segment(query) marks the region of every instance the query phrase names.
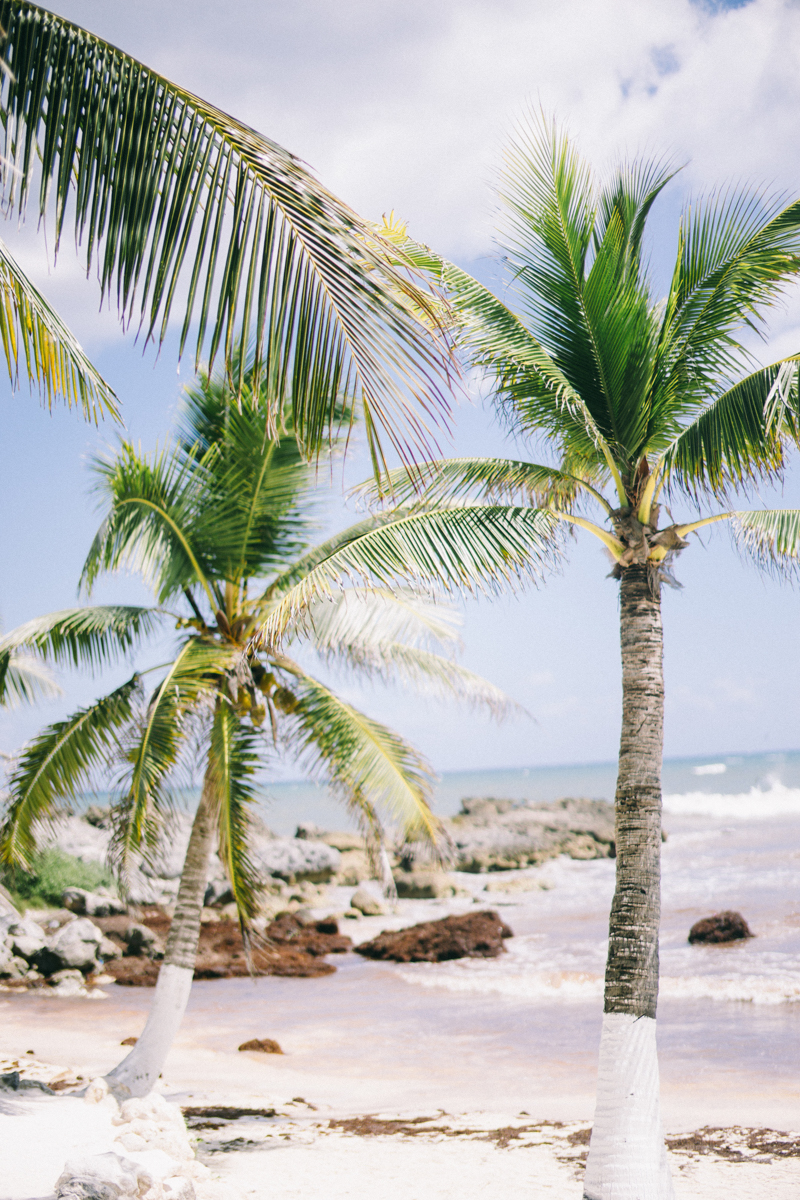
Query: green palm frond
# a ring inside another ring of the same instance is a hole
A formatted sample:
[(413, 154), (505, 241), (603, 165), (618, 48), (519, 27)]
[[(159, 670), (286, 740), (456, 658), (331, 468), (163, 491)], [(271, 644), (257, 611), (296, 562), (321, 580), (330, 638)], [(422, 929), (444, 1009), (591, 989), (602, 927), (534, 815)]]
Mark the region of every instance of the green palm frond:
[(660, 470), (667, 479), (695, 498), (704, 495), (725, 501), (734, 490), (764, 480), (780, 478), (785, 465), (785, 442), (788, 431), (796, 442), (800, 421), (798, 383), (799, 355), (752, 373), (724, 392), (686, 427), (664, 454)]
[(162, 603), (194, 584), (201, 585), (213, 613), (220, 605), (220, 597), (209, 582), (210, 571), (195, 534), (198, 523), (202, 528), (204, 491), (202, 465), (186, 461), (168, 447), (157, 451), (151, 456), (143, 455), (130, 443), (124, 442), (113, 460), (96, 459), (94, 465), (98, 481), (98, 492), (109, 499), (109, 511), (95, 537), (82, 571), (81, 586), (90, 591), (100, 573), (125, 567), (140, 572)]
[(0, 649), (0, 706), (10, 710), (21, 704), (31, 704), (43, 699), (49, 699), (62, 694), (62, 690), (55, 681), (47, 666), (32, 655), (16, 651)]
[(392, 471), (380, 488), (372, 479), (352, 490), (352, 495), (373, 505), (382, 499), (384, 489), (390, 494), (394, 505), (410, 504), (419, 494), (426, 508), (451, 500), (477, 500), (490, 503), (522, 503), (535, 507), (553, 507), (572, 506), (579, 490), (584, 488), (600, 498), (590, 482), (563, 470), (520, 460), (464, 457), (418, 464), (416, 478), (412, 478), (403, 470)]
[(183, 646), (150, 700), (128, 754), (130, 765), (123, 798), (119, 807), (118, 835), (112, 851), (123, 872), (131, 854), (152, 840), (159, 816), (170, 806), (169, 777), (176, 765), (186, 730), (185, 716), (204, 701), (209, 702), (235, 661), (236, 653), (191, 637)]
[(435, 844), (440, 825), (430, 809), (432, 771), (424, 759), (396, 733), (370, 718), (337, 696), (328, 687), (295, 668), (293, 719), (296, 731), (292, 741), (304, 762), (322, 771), (333, 789), (358, 818), (362, 813), (370, 826), (374, 810), (383, 811), (390, 820), (399, 824), (409, 840), (424, 840)]
[(796, 576), (800, 567), (800, 510), (761, 510), (751, 512), (739, 511), (729, 514), (736, 544), (761, 567), (774, 569), (783, 574)]
[(158, 629), (162, 616), (152, 609), (118, 605), (95, 605), (63, 610), (26, 622), (0, 639), (0, 655), (22, 648), (31, 649), (47, 660), (62, 666), (81, 666), (101, 670), (129, 654)]
[(9, 798), (0, 835), (0, 860), (10, 865), (29, 866), (35, 849), (35, 824), (58, 815), (60, 801), (69, 801), (86, 786), (93, 770), (109, 759), (123, 728), (132, 719), (134, 698), (140, 686), (138, 676), (134, 675), (128, 682), (107, 696), (67, 718), (48, 727), (25, 749), (9, 781)]
[(734, 376), (746, 355), (738, 337), (748, 327), (761, 330), (764, 308), (774, 303), (785, 283), (800, 271), (800, 201), (783, 207), (780, 197), (767, 201), (760, 193), (744, 189), (730, 189), (697, 201), (684, 215), (679, 233), (679, 254), (666, 305), (661, 353), (670, 363), (684, 363), (688, 374), (698, 376), (709, 387)]
[[(173, 312), (182, 323), (181, 353), (195, 322), (197, 362), (207, 346), (211, 362), (219, 351), (231, 370), (238, 344), (254, 344), (256, 380), (265, 377), (275, 422), (291, 396), (295, 433), (309, 456), (323, 444), (342, 394), (352, 395), (363, 405), (374, 462), (382, 463), (381, 435), (406, 456), (425, 451), (429, 441), (426, 419), (439, 419), (447, 412), (447, 361), (442, 344), (413, 313), (430, 307), (424, 291), (408, 272), (391, 266), (393, 253), (357, 215), (319, 184), (299, 160), (273, 142), (81, 28), (24, 0), (1, 0), (5, 72), (0, 99), (5, 116), (4, 175), (6, 205), (23, 213), (33, 188), (34, 165), (41, 177), (36, 206), (42, 217), (53, 206), (57, 251), (69, 212), (74, 211), (76, 240), (85, 244), (87, 271), (95, 260), (103, 294), (115, 294), (123, 321), (143, 327), (146, 337), (162, 341)], [(242, 375), (231, 381), (239, 391)]]
[(295, 583), (290, 576), (270, 588), (271, 604), (258, 636), (267, 644), (277, 644), (293, 620), (297, 619), (316, 597), (332, 595), (344, 577), (385, 588), (398, 581), (462, 592), (491, 591), (539, 577), (558, 563), (557, 518), (546, 510), (493, 506), (463, 505), (426, 512), (396, 515), (382, 523), (365, 522), (355, 527), (349, 540), (343, 536), (324, 558), (317, 558)]
[(12, 387), (20, 386), (20, 375), (24, 374), (31, 385), (36, 384), (42, 399), (50, 409), (58, 399), (81, 408), (85, 417), (96, 421), (106, 413), (119, 420), (117, 396), (87, 357), (74, 336), (20, 267), (5, 246), (0, 241), (0, 337)]
[(262, 888), (258, 871), (249, 858), (248, 849), (252, 821), (251, 812), (255, 797), (252, 785), (260, 760), (261, 740), (255, 730), (246, 726), (226, 703), (219, 703), (214, 715), (209, 750), (209, 760), (218, 807), (215, 815), (219, 832), (218, 852), (225, 869), (244, 926), (256, 915)]

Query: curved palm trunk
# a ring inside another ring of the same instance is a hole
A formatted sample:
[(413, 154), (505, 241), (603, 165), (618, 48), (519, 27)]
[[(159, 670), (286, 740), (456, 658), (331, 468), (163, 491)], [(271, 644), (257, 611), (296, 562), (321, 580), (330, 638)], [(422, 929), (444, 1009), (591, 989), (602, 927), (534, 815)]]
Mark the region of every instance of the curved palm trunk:
[(152, 1090), (162, 1069), (168, 1052), (184, 1016), (191, 988), (200, 929), (200, 921), (208, 875), (208, 864), (214, 837), (214, 788), (210, 766), (206, 772), (200, 803), (192, 826), (174, 914), (155, 990), (154, 999), (144, 1031), (131, 1051), (106, 1077), (113, 1091), (119, 1096), (143, 1096)]
[(658, 991), (658, 941), (660, 910), (661, 780), (663, 741), (662, 621), (658, 585), (652, 586), (647, 564), (633, 564), (624, 570), (621, 581), (621, 645), (623, 676), (623, 708), (618, 777), (615, 804), (616, 848), (616, 887), (610, 915), (603, 1026), (601, 1040), (596, 1111), (584, 1183), (584, 1200), (670, 1200), (673, 1193), (661, 1126), (655, 1020)]

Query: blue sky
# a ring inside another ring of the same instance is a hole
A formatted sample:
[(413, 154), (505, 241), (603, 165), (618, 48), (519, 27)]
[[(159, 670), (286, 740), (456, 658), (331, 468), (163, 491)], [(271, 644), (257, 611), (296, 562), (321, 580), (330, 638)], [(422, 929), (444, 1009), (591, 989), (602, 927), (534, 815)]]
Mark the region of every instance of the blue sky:
[[(800, 7), (777, 0), (753, 0), (747, 5), (692, 4), (682, 0), (563, 0), (441, 0), (436, 5), (355, 0), (279, 4), (266, 0), (229, 0), (224, 13), (204, 0), (110, 4), (102, 0), (66, 0), (54, 7), (264, 132), (306, 159), (324, 182), (370, 219), (392, 208), (409, 222), (412, 233), (485, 278), (491, 278), (496, 205), (491, 187), (504, 137), (529, 103), (555, 109), (599, 168), (621, 150), (664, 151), (689, 164), (667, 191), (654, 217), (652, 253), (659, 280), (667, 277), (681, 207), (691, 195), (732, 180), (747, 179), (800, 194), (800, 150), (798, 142)], [(563, 575), (520, 598), (464, 605), (464, 662), (506, 688), (534, 717), (496, 728), (475, 714), (341, 681), (342, 690), (415, 741), (439, 770), (611, 759), (616, 754), (620, 705), (617, 590), (601, 552), (589, 537), (577, 539)], [(667, 754), (755, 751), (799, 747), (800, 605), (796, 591), (762, 577), (738, 559), (724, 533), (713, 533), (682, 555), (677, 568), (685, 590), (665, 595), (667, 706)], [(0, 385), (2, 523), (0, 613), (6, 630), (34, 615), (73, 603), (80, 566), (98, 522), (85, 463), (92, 452), (116, 439), (110, 424), (96, 432), (67, 411), (42, 412), (34, 399)], [(177, 368), (174, 344), (169, 339), (158, 360), (120, 335), (113, 313), (97, 314), (97, 287), (84, 279), (68, 242), (54, 270), (34, 227), (7, 223), (3, 235), (121, 395), (128, 434), (149, 449), (168, 434), (190, 367)], [(97, 680), (64, 676), (65, 698), (40, 709), (3, 715), (0, 748), (11, 750), (48, 720), (87, 700), (126, 671)], [(476, 400), (459, 408), (452, 452), (508, 452), (490, 410)], [(766, 362), (800, 347), (800, 305), (794, 292), (774, 318), (772, 343), (758, 351)], [(103, 583), (98, 599), (145, 600), (139, 581), (123, 577)], [(325, 500), (325, 522), (332, 527), (349, 520), (337, 485)], [(782, 498), (763, 493), (764, 502), (800, 506), (800, 486), (790, 478)], [(357, 446), (346, 468), (352, 482), (367, 472)]]

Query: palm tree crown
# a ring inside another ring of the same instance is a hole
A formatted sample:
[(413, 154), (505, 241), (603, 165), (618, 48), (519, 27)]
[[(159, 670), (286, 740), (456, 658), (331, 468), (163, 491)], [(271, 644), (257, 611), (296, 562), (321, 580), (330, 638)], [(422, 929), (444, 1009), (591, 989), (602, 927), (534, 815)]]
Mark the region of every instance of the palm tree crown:
[[(399, 823), (409, 838), (436, 840), (437, 822), (428, 806), (432, 776), (426, 762), (403, 739), (344, 700), (292, 656), (297, 645), (304, 663), (309, 652), (367, 676), (405, 679), (487, 705), (499, 714), (509, 706), (500, 692), (452, 661), (458, 642), (455, 614), (402, 588), (368, 589), (356, 579), (337, 593), (296, 606), (279, 646), (262, 642), (257, 635), (269, 612), (311, 572), (321, 550), (309, 549), (309, 507), (316, 474), (303, 460), (294, 437), (270, 438), (268, 410), (250, 384), (252, 369), (246, 370), (240, 408), (224, 381), (206, 376), (188, 394), (183, 423), (175, 444), (146, 457), (125, 442), (114, 459), (97, 461), (98, 486), (109, 508), (84, 565), (83, 584), (90, 590), (100, 573), (131, 566), (143, 573), (157, 597), (156, 609), (98, 605), (59, 613), (23, 625), (0, 642), (0, 656), (28, 648), (57, 663), (99, 665), (130, 650), (167, 621), (176, 625), (176, 651), (147, 699), (139, 673), (110, 695), (45, 730), (25, 751), (13, 776), (1, 851), (6, 861), (27, 864), (33, 848), (36, 822), (51, 815), (112, 752), (123, 756), (125, 781), (118, 815), (122, 858), (156, 838), (169, 803), (169, 784), (192, 728), (200, 724), (215, 785), (215, 810), (220, 846), (242, 916), (247, 919), (256, 911), (258, 884), (246, 853), (248, 817), (258, 765), (286, 745), (311, 769), (321, 771), (377, 843), (382, 835), (382, 814)], [(378, 524), (371, 519), (338, 538), (352, 540)]]

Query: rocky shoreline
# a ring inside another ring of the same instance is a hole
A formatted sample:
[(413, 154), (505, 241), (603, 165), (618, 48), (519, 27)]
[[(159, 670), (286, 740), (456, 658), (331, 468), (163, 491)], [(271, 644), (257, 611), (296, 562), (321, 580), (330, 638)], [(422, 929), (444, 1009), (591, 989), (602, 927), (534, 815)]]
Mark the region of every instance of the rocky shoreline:
[[(340, 931), (339, 920), (388, 915), (389, 906), (374, 875), (364, 838), (350, 831), (326, 831), (305, 823), (294, 838), (275, 837), (265, 825), (256, 826), (252, 855), (264, 878), (263, 904), (246, 947), (220, 859), (214, 854), (203, 912), (195, 978), (212, 979), (254, 975), (316, 977), (336, 971), (328, 957), (353, 949), (352, 940)], [(190, 814), (177, 814), (157, 855), (134, 864), (125, 901), (109, 889), (65, 888), (59, 910), (29, 910), (23, 917), (0, 899), (0, 988), (48, 988), (58, 995), (99, 995), (101, 985), (154, 986), (163, 953), (191, 824)], [(451, 870), (488, 875), (486, 894), (510, 893), (548, 886), (546, 880), (515, 873), (563, 854), (579, 860), (614, 856), (613, 808), (604, 801), (568, 798), (548, 804), (473, 797), (462, 802), (461, 813), (443, 823)], [(39, 846), (52, 846), (84, 862), (103, 863), (107, 859), (112, 832), (109, 811), (95, 807), (40, 831)], [(449, 870), (431, 866), (418, 846), (397, 846), (390, 858), (397, 895), (402, 899), (441, 899), (469, 895)], [(401, 961), (438, 960), (461, 956), (461, 934), (456, 928), (421, 934), (413, 930), (395, 931), (375, 939), (374, 951), (359, 946), (359, 953)], [(466, 954), (503, 951), (500, 933), (490, 925), (496, 914), (473, 912), (457, 921), (467, 921)], [(321, 920), (313, 916), (330, 907), (329, 885), (352, 889), (348, 907)], [(389, 943), (404, 934), (392, 952)]]

